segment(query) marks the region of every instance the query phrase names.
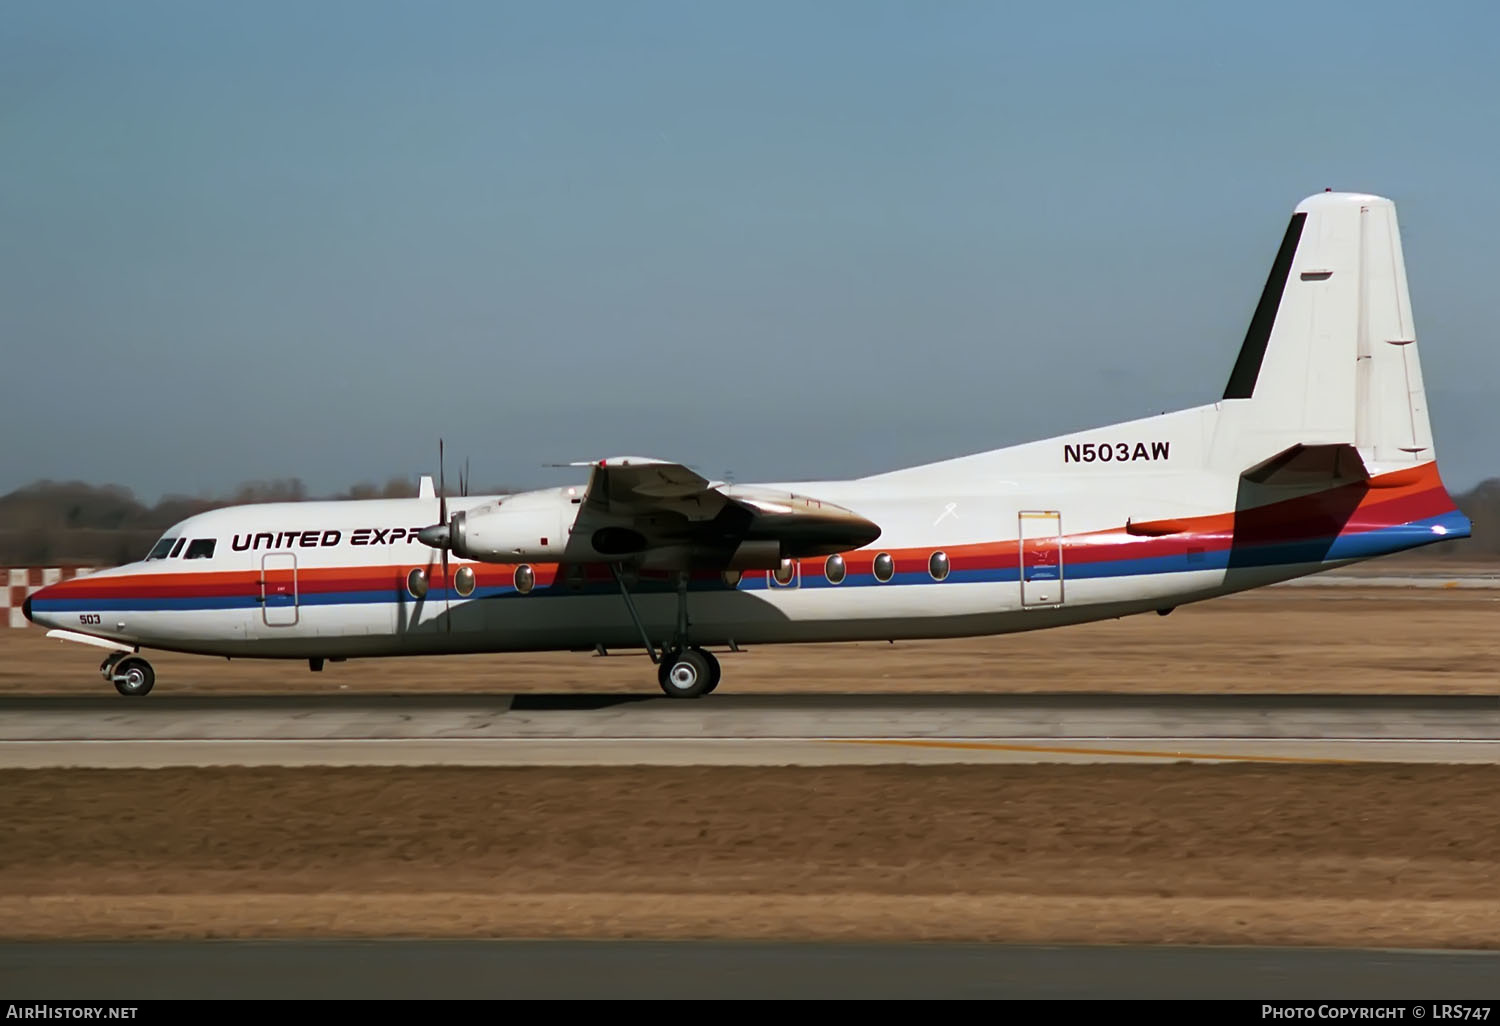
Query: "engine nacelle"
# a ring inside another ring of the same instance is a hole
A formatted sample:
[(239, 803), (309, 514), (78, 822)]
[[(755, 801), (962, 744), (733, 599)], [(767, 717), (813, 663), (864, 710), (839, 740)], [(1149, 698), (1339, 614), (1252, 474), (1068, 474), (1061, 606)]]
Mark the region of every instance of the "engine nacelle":
[(504, 563), (555, 562), (561, 559), (568, 543), (570, 530), (579, 509), (564, 489), (520, 493), (454, 515), (451, 522), (451, 551), (462, 558)]

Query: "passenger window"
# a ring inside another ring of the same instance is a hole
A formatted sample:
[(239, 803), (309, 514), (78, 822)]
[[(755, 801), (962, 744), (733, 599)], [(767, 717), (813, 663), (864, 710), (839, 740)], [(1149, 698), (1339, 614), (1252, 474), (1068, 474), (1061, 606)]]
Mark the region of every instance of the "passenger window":
[(832, 584), (840, 584), (846, 577), (846, 566), (844, 558), (840, 555), (836, 554), (828, 557), (825, 563), (825, 577)]
[(475, 571), (470, 566), (463, 566), (458, 569), (454, 577), (454, 586), (461, 597), (468, 597), (473, 593), (476, 581)]
[(147, 556), (147, 560), (164, 559), (168, 557), (174, 543), (178, 540), (174, 537), (167, 537), (161, 539), (153, 548)]
[(214, 554), (216, 539), (194, 539), (188, 547), (184, 559), (211, 558)]
[(517, 591), (522, 594), (527, 594), (532, 591), (535, 583), (535, 576), (532, 566), (523, 563), (515, 569), (513, 577), (514, 585)]
[(428, 590), (428, 583), (424, 571), (419, 568), (413, 568), (408, 574), (406, 580), (406, 587), (409, 594), (418, 599), (424, 598)]
[(929, 561), (929, 569), (930, 575), (934, 580), (939, 581), (946, 579), (950, 571), (950, 562), (946, 552), (938, 551), (932, 554)]

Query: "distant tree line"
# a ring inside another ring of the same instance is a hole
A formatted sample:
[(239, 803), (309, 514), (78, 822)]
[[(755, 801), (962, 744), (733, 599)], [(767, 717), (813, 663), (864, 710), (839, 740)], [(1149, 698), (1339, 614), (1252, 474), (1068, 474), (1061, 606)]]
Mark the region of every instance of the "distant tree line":
[[(190, 516), (215, 508), (250, 503), (305, 501), (311, 499), (360, 499), (417, 497), (418, 482), (398, 477), (383, 484), (361, 483), (341, 493), (311, 497), (300, 478), (247, 482), (225, 497), (168, 495), (150, 507), (139, 501), (129, 489), (114, 485), (93, 485), (80, 482), (40, 481), (0, 497), (0, 566), (116, 565), (141, 559), (167, 528)], [(499, 494), (512, 489), (488, 489), (474, 494)]]
[[(357, 499), (415, 497), (418, 493), (418, 483), (400, 477), (379, 485), (363, 483), (337, 494), (310, 497), (302, 481), (294, 478), (244, 483), (228, 496), (213, 498), (168, 495), (151, 507), (139, 502), (128, 488), (112, 485), (99, 486), (76, 482), (40, 481), (0, 497), (0, 566), (116, 565), (140, 559), (168, 527), (192, 515), (220, 507), (249, 503), (305, 501), (309, 499)], [(1456, 504), (1473, 522), (1472, 538), (1438, 543), (1419, 550), (1425, 555), (1456, 560), (1480, 561), (1500, 558), (1500, 478), (1493, 478), (1455, 497)], [(475, 494), (504, 494), (514, 488), (473, 489)]]

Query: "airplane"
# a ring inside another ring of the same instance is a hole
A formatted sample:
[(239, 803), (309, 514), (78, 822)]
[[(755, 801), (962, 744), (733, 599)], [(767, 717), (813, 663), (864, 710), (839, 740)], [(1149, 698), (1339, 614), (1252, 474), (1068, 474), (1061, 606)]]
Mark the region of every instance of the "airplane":
[(1386, 197), (1326, 190), (1296, 205), (1221, 397), (1204, 406), (848, 480), (743, 485), (707, 479), (679, 461), (611, 456), (575, 464), (580, 483), (514, 494), (449, 497), (439, 443), (439, 488), (424, 476), (418, 498), (245, 505), (204, 512), (176, 524), (138, 562), (49, 585), (25, 599), (24, 615), (54, 637), (108, 649), (99, 672), (124, 696), (150, 693), (155, 673), (141, 652), (150, 649), (236, 658), (305, 659), (315, 672), (328, 660), (456, 653), (640, 650), (649, 656), (664, 694), (683, 699), (709, 695), (721, 681), (717, 649), (760, 644), (946, 638), (1004, 634), (1155, 612), (1471, 534), (1440, 479), (1426, 403), (1395, 207)]

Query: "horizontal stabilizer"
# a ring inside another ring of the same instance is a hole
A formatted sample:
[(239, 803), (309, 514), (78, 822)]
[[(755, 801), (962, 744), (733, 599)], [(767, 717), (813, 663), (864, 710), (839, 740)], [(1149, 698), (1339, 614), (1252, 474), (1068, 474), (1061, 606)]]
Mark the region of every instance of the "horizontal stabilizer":
[(1256, 484), (1278, 486), (1335, 485), (1370, 481), (1368, 470), (1358, 450), (1351, 444), (1328, 444), (1306, 445), (1299, 444), (1288, 448), (1244, 471), (1241, 477)]

